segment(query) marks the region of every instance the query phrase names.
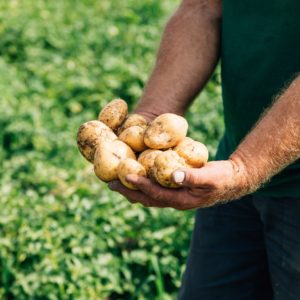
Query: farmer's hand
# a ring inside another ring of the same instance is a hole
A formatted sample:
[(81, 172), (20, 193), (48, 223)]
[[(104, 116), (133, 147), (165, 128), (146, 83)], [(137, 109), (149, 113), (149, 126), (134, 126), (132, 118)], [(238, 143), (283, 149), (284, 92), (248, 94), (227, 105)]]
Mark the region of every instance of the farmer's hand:
[(125, 187), (118, 181), (114, 181), (109, 184), (110, 189), (118, 192), (125, 196), (132, 204), (138, 202), (147, 207), (170, 207), (181, 210), (208, 207), (220, 202), (236, 199), (248, 192), (247, 176), (243, 166), (240, 165), (232, 160), (218, 161), (210, 162), (200, 169), (186, 169), (178, 170), (173, 173), (173, 180), (183, 186), (178, 189), (171, 189), (162, 187), (146, 178), (135, 175), (130, 175), (126, 178), (137, 187), (139, 191), (130, 190)]

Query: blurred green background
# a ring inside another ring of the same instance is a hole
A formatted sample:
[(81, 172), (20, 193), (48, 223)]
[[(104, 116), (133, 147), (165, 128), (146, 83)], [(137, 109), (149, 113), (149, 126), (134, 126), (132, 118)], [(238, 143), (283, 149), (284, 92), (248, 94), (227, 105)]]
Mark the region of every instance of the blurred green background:
[[(24, 0), (5, 0), (0, 2), (0, 160), (0, 299), (111, 299), (175, 299), (188, 251), (193, 222), (194, 211), (180, 212), (170, 209), (146, 209), (136, 205), (131, 205), (123, 198), (109, 191), (105, 185), (97, 180), (90, 165), (80, 155), (76, 146), (76, 133), (80, 123), (95, 119), (101, 107), (115, 97), (125, 98), (132, 110), (139, 97), (153, 64), (163, 27), (179, 1), (140, 0), (77, 0), (54, 1)], [(223, 130), (222, 112), (220, 96), (219, 75), (217, 71), (206, 89), (195, 102), (187, 114), (190, 125), (190, 136), (207, 144), (212, 156)]]

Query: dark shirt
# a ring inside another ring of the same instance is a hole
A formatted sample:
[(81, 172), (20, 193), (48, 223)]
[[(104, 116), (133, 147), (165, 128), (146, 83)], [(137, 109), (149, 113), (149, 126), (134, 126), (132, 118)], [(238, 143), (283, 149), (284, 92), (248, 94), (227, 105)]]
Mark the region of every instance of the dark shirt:
[[(262, 112), (271, 105), (275, 98), (296, 76), (300, 71), (300, 0), (223, 0), (222, 43), (222, 80), (224, 111), (226, 133), (220, 144), (216, 159), (226, 159), (237, 147), (241, 141), (258, 120)], [(273, 178), (269, 183), (259, 190), (258, 194), (273, 196), (295, 196), (300, 197), (300, 159)]]

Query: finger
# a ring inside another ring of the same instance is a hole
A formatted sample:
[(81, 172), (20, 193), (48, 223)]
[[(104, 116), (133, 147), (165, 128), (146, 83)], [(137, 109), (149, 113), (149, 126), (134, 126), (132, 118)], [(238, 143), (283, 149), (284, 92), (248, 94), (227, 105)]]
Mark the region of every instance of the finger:
[(154, 183), (150, 180), (144, 177), (135, 175), (127, 175), (126, 179), (137, 187), (141, 191), (145, 194), (151, 197), (156, 204), (156, 206), (163, 207), (175, 207), (179, 203), (183, 202), (186, 195), (186, 191), (182, 190), (166, 188)]
[(144, 177), (139, 176), (135, 175), (128, 175), (125, 179), (132, 183), (144, 193), (150, 196), (152, 200), (151, 206), (158, 207), (169, 207), (174, 208), (180, 210), (193, 209), (199, 207), (206, 206), (205, 201), (201, 201), (201, 199), (205, 200), (206, 197), (203, 198), (205, 190), (203, 194), (196, 193), (192, 193), (193, 190), (184, 188), (180, 189), (174, 189), (166, 188), (152, 182)]
[(149, 196), (145, 195), (142, 191), (131, 190), (127, 188), (119, 181), (116, 180), (111, 182), (108, 185), (111, 190), (119, 193), (129, 200), (128, 201), (134, 204), (135, 203), (139, 203), (146, 207), (159, 207), (161, 208), (168, 207), (162, 203), (156, 201)]
[(183, 186), (187, 187), (191, 187), (191, 188), (200, 186), (204, 188), (205, 188), (206, 184), (208, 186), (210, 182), (211, 174), (210, 169), (205, 167), (201, 167), (203, 168), (199, 168), (181, 169), (177, 170), (172, 174), (172, 178), (174, 182)]
[(148, 196), (139, 191), (134, 190), (130, 190), (120, 183), (122, 182), (116, 180), (109, 183), (108, 185), (111, 190), (118, 192), (122, 195), (128, 199), (128, 201), (134, 204), (135, 203), (139, 203), (146, 207), (153, 207), (155, 206), (153, 200)]

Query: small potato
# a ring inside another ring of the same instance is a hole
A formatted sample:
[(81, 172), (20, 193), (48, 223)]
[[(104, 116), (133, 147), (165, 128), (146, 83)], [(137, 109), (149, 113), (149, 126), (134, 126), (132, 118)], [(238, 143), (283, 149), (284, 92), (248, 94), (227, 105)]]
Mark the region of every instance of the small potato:
[(107, 182), (118, 179), (118, 171), (117, 171), (119, 163), (124, 159), (128, 158), (137, 159), (134, 153), (128, 145), (123, 142), (119, 140), (116, 140), (111, 142), (106, 142), (97, 147), (94, 158), (94, 171), (98, 178), (103, 181)]
[(133, 150), (137, 152), (141, 152), (143, 151), (147, 148), (144, 142), (144, 140), (145, 128), (144, 128), (137, 126), (133, 126), (126, 129), (119, 135), (119, 139), (129, 145)]
[(128, 108), (127, 104), (124, 100), (120, 99), (115, 99), (107, 104), (101, 111), (99, 114), (98, 119), (99, 120), (101, 121), (114, 131), (116, 131), (121, 124), (122, 124), (126, 117), (128, 112)]
[(168, 150), (156, 156), (154, 163), (153, 169), (153, 173), (156, 181), (161, 185), (170, 188), (177, 188), (181, 186), (172, 181), (172, 173), (178, 169), (187, 167), (183, 158), (180, 157), (176, 152), (172, 150)]
[(188, 124), (186, 120), (182, 117), (174, 114), (169, 113), (165, 113), (157, 117), (153, 121), (148, 127), (145, 133), (144, 141), (146, 145), (150, 148), (155, 149), (167, 149), (175, 146), (186, 136), (188, 128)]
[(110, 128), (103, 123), (97, 120), (93, 120), (85, 123), (80, 126), (77, 135), (77, 144), (80, 152), (89, 162), (93, 163), (95, 151), (96, 151), (96, 146), (100, 143), (104, 141), (112, 141), (117, 139), (117, 137)]
[(148, 177), (153, 178), (153, 175), (151, 171), (154, 164), (155, 159), (157, 155), (158, 155), (163, 152), (159, 150), (148, 149), (141, 153), (139, 157), (138, 156), (138, 161), (145, 169)]
[(130, 189), (134, 190), (138, 189), (131, 183), (126, 180), (126, 176), (130, 174), (135, 174), (141, 176), (146, 177), (146, 172), (144, 168), (140, 163), (133, 159), (129, 158), (123, 160), (119, 163), (118, 170), (118, 176), (123, 185)]
[(147, 122), (145, 118), (142, 115), (138, 114), (130, 114), (132, 115), (128, 115), (126, 119), (122, 125), (119, 129), (118, 133), (120, 134), (126, 129), (133, 126), (138, 126), (144, 128), (148, 127), (147, 126)]
[(173, 150), (177, 152), (179, 156), (180, 156), (185, 159), (185, 162), (189, 165), (195, 168), (199, 168), (203, 166), (208, 160), (208, 151), (205, 145), (188, 137), (185, 137)]

